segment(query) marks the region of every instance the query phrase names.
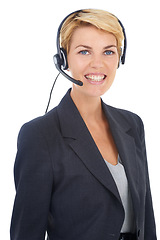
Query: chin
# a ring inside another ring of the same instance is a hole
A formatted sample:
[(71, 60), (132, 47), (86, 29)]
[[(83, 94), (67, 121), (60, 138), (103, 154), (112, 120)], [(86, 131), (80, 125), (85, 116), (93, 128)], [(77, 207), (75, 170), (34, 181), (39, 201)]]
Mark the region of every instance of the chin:
[(90, 86), (86, 89), (89, 95), (93, 97), (100, 97), (106, 93), (110, 88), (112, 84), (107, 84), (109, 83), (105, 84), (105, 82), (103, 85), (99, 86)]

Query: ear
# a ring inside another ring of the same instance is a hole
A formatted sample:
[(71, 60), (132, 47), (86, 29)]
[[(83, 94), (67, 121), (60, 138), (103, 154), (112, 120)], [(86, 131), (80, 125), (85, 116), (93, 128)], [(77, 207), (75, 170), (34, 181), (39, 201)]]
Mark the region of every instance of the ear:
[(121, 63), (121, 56), (120, 54), (119, 59), (117, 69), (120, 67)]

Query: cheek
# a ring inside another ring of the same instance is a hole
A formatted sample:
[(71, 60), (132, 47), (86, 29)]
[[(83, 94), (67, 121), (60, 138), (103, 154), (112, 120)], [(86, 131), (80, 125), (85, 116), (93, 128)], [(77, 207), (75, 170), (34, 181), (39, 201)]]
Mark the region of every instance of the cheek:
[(109, 82), (107, 83), (110, 85), (112, 85), (113, 82), (115, 77), (118, 66), (118, 58), (116, 59), (112, 62), (111, 62), (109, 66), (108, 64), (108, 78)]
[(116, 74), (116, 72), (118, 68), (118, 61), (119, 60), (115, 61), (111, 64), (108, 66), (108, 75), (112, 78), (114, 78)]
[(85, 70), (85, 68), (86, 64), (82, 61), (77, 60), (76, 58), (72, 58), (70, 62), (70, 60), (68, 57), (68, 61), (69, 69), (73, 77), (75, 76), (82, 75)]
[(113, 72), (114, 71), (118, 68), (119, 61), (119, 58), (118, 53), (112, 60), (110, 63), (110, 70), (111, 68)]
[(112, 83), (115, 77), (117, 69), (117, 65), (115, 68), (115, 66), (110, 70), (109, 77), (109, 78), (111, 82)]

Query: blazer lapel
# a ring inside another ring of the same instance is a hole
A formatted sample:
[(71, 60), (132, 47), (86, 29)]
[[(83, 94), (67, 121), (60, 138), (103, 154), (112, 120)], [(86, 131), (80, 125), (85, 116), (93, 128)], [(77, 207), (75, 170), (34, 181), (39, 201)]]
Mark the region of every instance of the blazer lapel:
[(98, 181), (102, 184), (111, 192), (115, 195), (117, 199), (121, 202), (121, 200), (116, 186), (111, 174), (102, 157), (94, 141), (87, 128), (86, 126), (81, 132), (79, 136), (76, 140), (71, 142), (70, 145), (90, 172), (96, 177)]
[[(121, 202), (120, 196), (115, 183), (111, 174), (91, 135), (86, 126), (78, 110), (75, 105), (70, 96), (70, 89), (57, 108), (61, 129), (63, 137), (69, 139), (68, 142), (73, 151), (77, 154), (88, 170), (92, 174), (96, 177), (98, 181), (102, 184)], [(120, 115), (121, 114), (117, 115), (117, 110), (107, 105), (102, 102), (102, 106), (109, 123), (112, 134), (120, 156), (126, 171), (127, 176), (133, 200), (133, 204), (137, 210), (140, 202), (139, 201), (137, 189), (138, 181), (138, 170), (136, 161), (136, 149), (135, 145), (134, 138), (128, 134), (131, 128), (128, 124), (128, 122), (125, 122)], [(136, 212), (138, 213), (138, 209)]]
[(108, 106), (102, 102), (102, 105), (105, 113), (108, 120), (113, 137), (116, 145), (125, 170), (130, 188), (133, 204), (136, 216), (137, 218), (138, 216), (140, 203), (139, 200), (138, 188), (139, 180), (139, 173), (137, 163), (137, 158), (135, 141), (133, 136), (131, 136), (130, 131), (131, 131), (131, 127), (126, 120), (119, 115), (117, 115), (117, 110), (109, 106)]
[(70, 90), (68, 92), (61, 102), (57, 108), (60, 124), (63, 137), (67, 139), (68, 137), (68, 143), (73, 150), (84, 164), (90, 173), (106, 188), (121, 202), (120, 196), (113, 178), (96, 145), (78, 110), (75, 105), (70, 96)]

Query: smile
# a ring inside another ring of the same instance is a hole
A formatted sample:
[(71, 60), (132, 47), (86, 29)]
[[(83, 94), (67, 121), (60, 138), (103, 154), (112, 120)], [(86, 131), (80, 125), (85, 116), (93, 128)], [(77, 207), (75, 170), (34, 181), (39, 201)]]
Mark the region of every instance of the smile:
[(84, 76), (86, 77), (85, 78), (88, 80), (92, 81), (93, 83), (93, 81), (96, 82), (102, 82), (107, 76), (103, 74), (88, 74)]

